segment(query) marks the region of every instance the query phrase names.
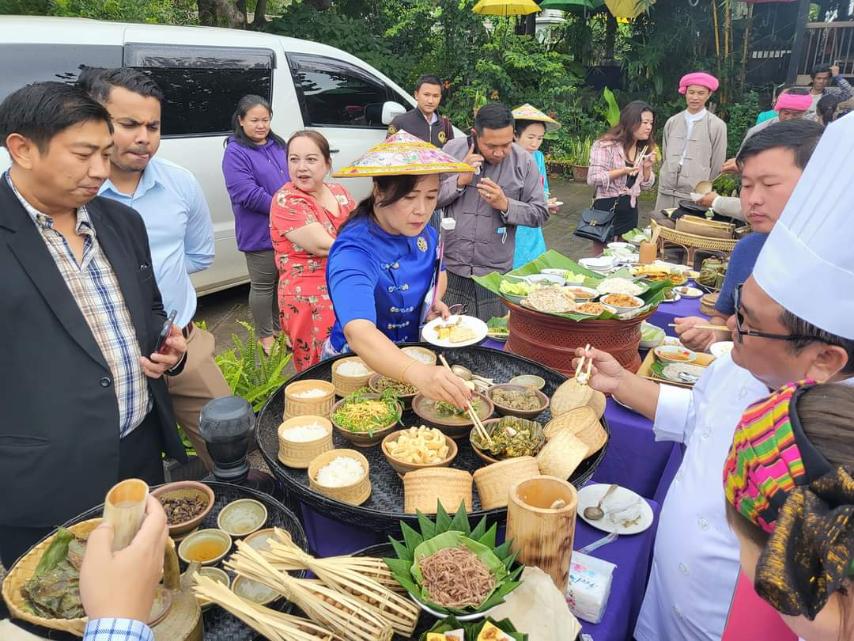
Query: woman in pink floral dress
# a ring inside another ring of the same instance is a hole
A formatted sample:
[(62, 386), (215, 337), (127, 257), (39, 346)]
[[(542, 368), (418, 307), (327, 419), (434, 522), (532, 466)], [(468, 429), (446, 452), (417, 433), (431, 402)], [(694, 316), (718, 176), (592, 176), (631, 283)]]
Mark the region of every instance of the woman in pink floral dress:
[(327, 256), (339, 228), (356, 205), (349, 193), (340, 185), (323, 181), (331, 168), (331, 156), (328, 141), (316, 131), (299, 131), (291, 136), (287, 144), (289, 174), (292, 179), (275, 194), (271, 209), (271, 235), (279, 277), (278, 296), (282, 329), (290, 339), (297, 373), (320, 361), (323, 345), (335, 320), (325, 276)]

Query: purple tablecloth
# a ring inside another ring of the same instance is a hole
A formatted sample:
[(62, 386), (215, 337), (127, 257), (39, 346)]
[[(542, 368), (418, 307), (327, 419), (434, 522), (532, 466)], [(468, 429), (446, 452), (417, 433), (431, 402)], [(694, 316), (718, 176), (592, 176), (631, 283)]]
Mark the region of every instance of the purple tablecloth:
[(669, 327), (677, 317), (698, 316), (706, 318), (707, 316), (700, 312), (700, 298), (695, 298), (691, 299), (685, 298), (681, 298), (680, 300), (672, 303), (661, 303), (649, 319), (650, 323), (665, 330), (667, 336), (676, 336), (675, 332), (673, 327)]
[[(630, 639), (644, 594), (660, 508), (657, 502), (648, 500), (654, 515), (654, 523), (647, 531), (636, 535), (620, 537), (615, 541), (592, 552), (592, 556), (614, 563), (617, 567), (614, 572), (611, 591), (605, 613), (601, 622), (595, 625), (582, 621), (583, 632), (592, 635), (594, 641), (624, 641)], [(352, 553), (365, 547), (387, 541), (373, 532), (332, 520), (303, 505), (303, 522), (310, 546), (317, 556), (328, 556)], [(573, 549), (578, 549), (607, 535), (578, 519)], [(499, 532), (499, 538), (503, 540), (503, 532)]]
[(651, 421), (609, 399), (605, 414), (611, 433), (606, 455), (594, 473), (593, 481), (601, 483), (615, 483), (632, 490), (646, 498), (656, 498), (661, 479), (677, 445), (669, 441), (655, 442)]

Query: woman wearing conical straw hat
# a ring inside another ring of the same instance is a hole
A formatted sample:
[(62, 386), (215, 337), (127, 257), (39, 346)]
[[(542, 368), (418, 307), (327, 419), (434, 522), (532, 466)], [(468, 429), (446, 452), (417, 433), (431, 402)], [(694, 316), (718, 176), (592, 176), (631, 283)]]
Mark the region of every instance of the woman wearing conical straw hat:
[(461, 407), (471, 395), (462, 380), (443, 367), (425, 364), (408, 356), (396, 344), (419, 341), (421, 324), (438, 316), (449, 317), (449, 308), (441, 301), (448, 281), (440, 260), (438, 232), (428, 225), (438, 198), (439, 174), (473, 172), (474, 168), (453, 158), (436, 147), (405, 132), (398, 132), (334, 175), (339, 178), (369, 177), (374, 180), (370, 196), (361, 202), (341, 227), (328, 257), (327, 281), (336, 319), (324, 349), (325, 357), (354, 351), (373, 370), (388, 377), (412, 385), (428, 398), (445, 401)]

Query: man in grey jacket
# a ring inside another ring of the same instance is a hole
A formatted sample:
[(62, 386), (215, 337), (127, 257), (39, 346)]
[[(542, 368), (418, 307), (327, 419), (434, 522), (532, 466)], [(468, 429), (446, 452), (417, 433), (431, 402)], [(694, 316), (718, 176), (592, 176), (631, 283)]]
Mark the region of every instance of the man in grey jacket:
[(542, 227), (549, 217), (541, 178), (533, 157), (513, 140), (514, 120), (510, 109), (500, 103), (489, 103), (478, 110), (471, 136), (449, 140), (443, 151), (477, 168), (475, 174), (448, 175), (442, 180), (437, 207), (445, 207), (445, 215), (456, 220), (456, 229), (445, 234), (445, 261), (448, 273), (448, 288), (444, 301), (450, 305), (459, 303), (468, 306), (468, 313), (484, 320), (506, 313), (499, 298), (473, 281), (472, 277), (496, 271), (503, 273), (511, 270), (514, 256), (516, 226)]

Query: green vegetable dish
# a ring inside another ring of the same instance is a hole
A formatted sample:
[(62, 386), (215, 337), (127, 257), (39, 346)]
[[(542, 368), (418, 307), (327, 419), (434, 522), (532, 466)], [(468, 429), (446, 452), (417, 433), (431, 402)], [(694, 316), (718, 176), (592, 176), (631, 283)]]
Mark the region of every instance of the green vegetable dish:
[(543, 446), (545, 438), (542, 426), (536, 422), (520, 418), (507, 416), (501, 419), (492, 430), (490, 434), (492, 446), (482, 442), (477, 432), (473, 431), (470, 436), (472, 443), (479, 449), (497, 458), (512, 458), (524, 456), (535, 456)]
[(379, 397), (363, 388), (348, 396), (345, 400), (333, 413), (331, 418), (336, 425), (350, 432), (372, 435), (376, 431), (389, 427), (401, 419), (401, 409), (398, 403), (396, 394), (390, 389), (386, 389)]

